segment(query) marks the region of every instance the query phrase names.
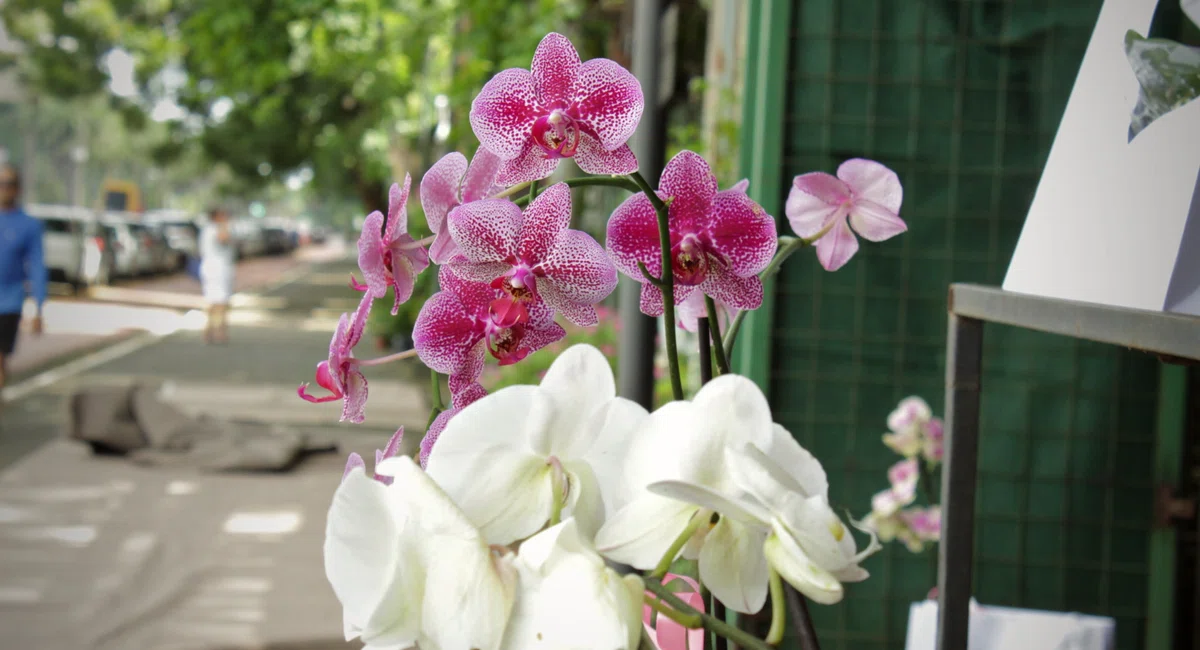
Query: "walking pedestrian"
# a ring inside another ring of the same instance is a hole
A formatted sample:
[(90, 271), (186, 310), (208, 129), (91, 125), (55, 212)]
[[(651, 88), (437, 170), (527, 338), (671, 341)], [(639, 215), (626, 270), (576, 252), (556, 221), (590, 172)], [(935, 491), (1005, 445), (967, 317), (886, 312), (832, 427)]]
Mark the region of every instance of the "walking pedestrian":
[(43, 226), (41, 221), (26, 214), (19, 205), (20, 176), (16, 166), (6, 163), (0, 166), (0, 391), (7, 382), (8, 360), (14, 351), (22, 317), (23, 306), (28, 293), (32, 293), (36, 303), (36, 314), (30, 324), (31, 333), (39, 336), (43, 330), (42, 311), (47, 295), (47, 274), (43, 253)]
[(235, 242), (230, 226), (228, 212), (221, 208), (210, 210), (208, 222), (201, 231), (199, 251), (200, 255), (200, 279), (204, 296), (208, 306), (208, 316), (204, 336), (205, 343), (224, 343), (228, 341), (228, 331), (227, 324), (229, 303), (233, 292), (236, 265)]

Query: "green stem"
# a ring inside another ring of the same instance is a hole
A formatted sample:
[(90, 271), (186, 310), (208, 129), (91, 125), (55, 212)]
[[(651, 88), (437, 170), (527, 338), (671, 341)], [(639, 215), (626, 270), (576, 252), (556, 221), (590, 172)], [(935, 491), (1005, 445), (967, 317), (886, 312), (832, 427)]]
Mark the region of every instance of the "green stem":
[(730, 370), (728, 359), (722, 340), (720, 328), (718, 312), (713, 298), (705, 294), (706, 312), (708, 316), (709, 328), (716, 353), (717, 366), (720, 374), (728, 374)]
[[(621, 188), (631, 192), (637, 192), (641, 190), (637, 185), (625, 177), (591, 176), (572, 178), (565, 181), (568, 186), (574, 188), (588, 186), (605, 186)], [(518, 205), (526, 205), (530, 199), (527, 195), (513, 200)], [(507, 190), (503, 194), (506, 196), (512, 193)], [(525, 184), (518, 186), (523, 188)]]
[(504, 190), (491, 197), (492, 198), (504, 198), (520, 192), (529, 186), (531, 182), (526, 182), (515, 185)]
[(531, 203), (536, 197), (538, 193), (538, 180), (534, 180), (529, 183), (529, 190), (527, 194), (527, 201)]
[(703, 626), (703, 619), (697, 614), (684, 614), (668, 606), (664, 605), (662, 601), (654, 597), (648, 595), (644, 597), (644, 602), (654, 609), (657, 613), (670, 619), (686, 628), (692, 629), (696, 629)]
[(441, 385), (440, 376), (437, 371), (431, 370), (431, 394), (433, 403), (435, 408), (442, 409), (444, 408), (444, 403), (441, 394)]
[(770, 572), (770, 579), (769, 584), (772, 607), (772, 614), (771, 625), (765, 640), (767, 644), (778, 645), (783, 639), (786, 627), (786, 599), (782, 581), (780, 575), (772, 568)]
[(710, 615), (699, 612), (685, 603), (658, 581), (650, 580), (645, 583), (646, 589), (658, 596), (667, 604), (683, 614), (699, 616), (705, 629), (728, 639), (742, 648), (749, 650), (772, 650), (772, 647), (754, 636)]
[[(777, 272), (784, 261), (798, 250), (812, 244), (814, 240), (784, 236), (779, 238), (780, 246), (775, 256), (759, 275), (760, 280), (765, 281)], [(724, 338), (724, 351), (727, 358), (732, 358), (733, 350), (737, 335), (748, 312), (741, 310), (736, 316)]]
[(699, 528), (711, 519), (711, 512), (704, 510), (698, 510), (689, 521), (686, 527), (672, 543), (662, 557), (652, 573), (651, 577), (660, 579), (666, 575), (678, 554)]
[(661, 290), (663, 294), (665, 343), (671, 379), (673, 398), (678, 401), (684, 398), (676, 338), (676, 325), (673, 286), (674, 282), (670, 249), (671, 249), (668, 206), (661, 200), (655, 191), (640, 173), (636, 171), (629, 176), (647, 197), (655, 209), (657, 217), (662, 261)]

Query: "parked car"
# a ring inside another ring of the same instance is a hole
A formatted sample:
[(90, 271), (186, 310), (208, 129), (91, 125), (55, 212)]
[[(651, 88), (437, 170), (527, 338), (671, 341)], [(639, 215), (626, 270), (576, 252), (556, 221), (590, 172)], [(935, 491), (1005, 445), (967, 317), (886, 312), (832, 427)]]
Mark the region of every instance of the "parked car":
[(150, 238), (154, 262), (154, 270), (158, 273), (171, 273), (181, 269), (185, 263), (184, 254), (172, 247), (163, 229), (159, 224), (149, 224), (144, 226)]
[(263, 229), (265, 245), (267, 255), (280, 255), (289, 253), (293, 250), (292, 239), (288, 231), (283, 228), (277, 227), (271, 227)]
[(85, 285), (106, 284), (112, 280), (114, 266), (112, 241), (96, 220), (95, 215), (89, 210), (79, 207), (34, 204), (26, 207), (29, 213), (43, 222), (43, 248), (46, 267), (52, 280), (69, 283), (77, 288)]
[(114, 229), (116, 237), (116, 268), (118, 276), (128, 277), (154, 272), (154, 256), (149, 239), (144, 227), (138, 228), (136, 224), (131, 223), (123, 219), (110, 217), (105, 223)]
[(185, 259), (198, 257), (199, 228), (194, 222), (183, 221), (181, 222), (162, 222), (160, 225), (167, 240), (168, 245), (174, 250), (179, 252)]
[(262, 228), (248, 219), (233, 222), (231, 229), (235, 242), (238, 259), (247, 259), (263, 255), (266, 251), (266, 242)]
[(81, 274), (85, 283), (91, 285), (108, 285), (116, 275), (116, 234), (114, 229), (93, 219), (84, 222), (84, 233), (81, 268)]

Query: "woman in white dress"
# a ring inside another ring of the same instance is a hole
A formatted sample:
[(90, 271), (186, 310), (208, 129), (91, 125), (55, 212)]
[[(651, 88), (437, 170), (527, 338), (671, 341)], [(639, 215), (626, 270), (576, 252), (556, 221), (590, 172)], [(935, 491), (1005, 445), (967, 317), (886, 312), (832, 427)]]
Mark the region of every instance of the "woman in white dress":
[(210, 212), (208, 223), (201, 229), (199, 246), (200, 260), (199, 274), (204, 297), (208, 305), (208, 317), (204, 335), (205, 343), (217, 342), (223, 343), (228, 341), (227, 318), (228, 308), (234, 285), (236, 259), (234, 239), (230, 228), (228, 212), (218, 207)]

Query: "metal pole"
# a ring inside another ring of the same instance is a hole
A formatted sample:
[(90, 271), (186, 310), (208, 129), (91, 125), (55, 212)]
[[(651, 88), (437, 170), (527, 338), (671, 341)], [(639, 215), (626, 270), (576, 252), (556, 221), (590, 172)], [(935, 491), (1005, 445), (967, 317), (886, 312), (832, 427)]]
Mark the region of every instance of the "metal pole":
[(967, 648), (972, 587), (974, 518), (978, 452), (980, 392), (983, 320), (958, 315), (952, 312), (949, 317), (946, 365), (945, 440), (943, 475), (941, 490), (942, 518), (942, 538), (939, 548), (938, 579), (938, 650), (963, 650)]
[[(664, 163), (666, 145), (663, 113), (658, 100), (659, 96), (661, 54), (660, 49), (660, 23), (666, 3), (662, 0), (636, 0), (634, 7), (634, 22), (632, 56), (633, 72), (641, 83), (645, 101), (645, 109), (631, 145), (639, 163), (641, 174), (655, 186)], [(656, 320), (640, 313), (640, 284), (623, 276), (619, 289), (619, 311), (623, 324), (619, 340), (618, 394), (652, 409), (654, 390), (653, 367), (657, 329)]]

